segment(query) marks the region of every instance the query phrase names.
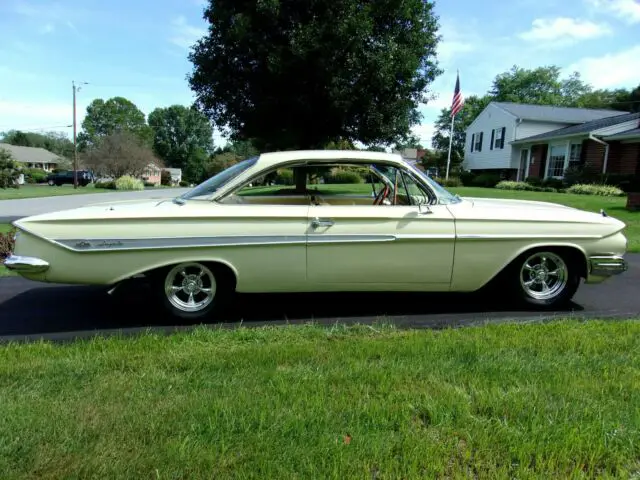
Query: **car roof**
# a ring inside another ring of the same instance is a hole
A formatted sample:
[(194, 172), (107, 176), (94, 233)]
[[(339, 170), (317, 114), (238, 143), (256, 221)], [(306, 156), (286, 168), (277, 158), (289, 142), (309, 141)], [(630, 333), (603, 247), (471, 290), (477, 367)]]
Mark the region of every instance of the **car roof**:
[(260, 154), (258, 162), (261, 168), (278, 165), (276, 164), (298, 160), (317, 160), (326, 161), (349, 160), (372, 161), (403, 162), (400, 154), (392, 153), (368, 151), (364, 150), (295, 150), (291, 151), (270, 152)]

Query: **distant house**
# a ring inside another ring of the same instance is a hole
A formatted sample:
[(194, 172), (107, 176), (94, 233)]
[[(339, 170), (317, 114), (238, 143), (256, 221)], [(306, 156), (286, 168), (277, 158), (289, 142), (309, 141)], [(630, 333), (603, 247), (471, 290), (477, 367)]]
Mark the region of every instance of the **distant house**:
[(65, 159), (43, 148), (33, 147), (17, 146), (5, 143), (0, 143), (0, 148), (8, 151), (21, 168), (35, 168), (44, 170), (49, 172), (55, 169)]
[(406, 148), (402, 150), (393, 150), (393, 153), (401, 155), (403, 159), (412, 165), (417, 167), (421, 167), (420, 161), (425, 154), (426, 154), (426, 150), (422, 149), (412, 148)]
[(171, 177), (171, 182), (174, 184), (179, 184), (182, 180), (182, 170), (179, 168), (164, 168), (163, 170), (167, 171), (170, 173)]
[(619, 111), (561, 107), (495, 102), (491, 102), (466, 129), (464, 168), (477, 172), (502, 172), (506, 177), (517, 180), (523, 180), (528, 177), (551, 178), (563, 178), (565, 170), (571, 166), (580, 166), (586, 171), (594, 173), (640, 174), (640, 113), (630, 113)]

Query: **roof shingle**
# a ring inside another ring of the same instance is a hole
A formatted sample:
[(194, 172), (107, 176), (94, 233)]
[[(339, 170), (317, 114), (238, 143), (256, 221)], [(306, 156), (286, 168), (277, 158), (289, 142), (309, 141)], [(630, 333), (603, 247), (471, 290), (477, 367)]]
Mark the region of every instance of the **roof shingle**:
[(511, 144), (528, 143), (532, 141), (543, 140), (577, 134), (588, 133), (592, 131), (611, 126), (636, 119), (640, 119), (640, 112), (638, 113), (627, 113), (622, 115), (618, 115), (614, 117), (604, 118), (580, 124), (562, 128), (520, 139), (510, 142)]
[(505, 102), (491, 102), (495, 105), (513, 115), (524, 120), (579, 124), (605, 118), (627, 114), (629, 112), (607, 109), (595, 109), (564, 107), (545, 105), (522, 104)]
[(5, 143), (0, 143), (0, 149), (4, 149), (10, 152), (14, 160), (15, 160), (21, 163), (60, 163), (61, 157), (43, 148), (37, 147), (32, 147), (18, 146)]

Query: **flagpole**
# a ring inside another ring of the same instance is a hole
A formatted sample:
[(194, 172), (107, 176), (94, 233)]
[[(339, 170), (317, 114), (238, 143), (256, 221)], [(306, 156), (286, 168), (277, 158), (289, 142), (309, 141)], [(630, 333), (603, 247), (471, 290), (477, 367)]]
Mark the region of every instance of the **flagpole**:
[(451, 124), (449, 145), (446, 171), (446, 175), (445, 179), (447, 180), (449, 179), (450, 163), (451, 159), (452, 143), (454, 131), (454, 127), (455, 115), (452, 115)]

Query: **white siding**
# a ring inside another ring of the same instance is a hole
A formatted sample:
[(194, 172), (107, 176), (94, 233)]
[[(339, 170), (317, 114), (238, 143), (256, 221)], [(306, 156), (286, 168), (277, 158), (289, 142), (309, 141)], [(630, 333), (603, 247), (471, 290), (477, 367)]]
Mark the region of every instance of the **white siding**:
[[(490, 104), (472, 123), (466, 131), (464, 168), (472, 170), (479, 169), (505, 169), (512, 168), (512, 147), (509, 142), (514, 140), (515, 126), (515, 117), (494, 105)], [(492, 130), (495, 128), (500, 128), (505, 127), (504, 149), (491, 149), (490, 146)], [(483, 132), (482, 151), (471, 151), (471, 144), (473, 135)]]
[(515, 140), (545, 133), (572, 125), (567, 123), (544, 122), (523, 120), (516, 128)]

